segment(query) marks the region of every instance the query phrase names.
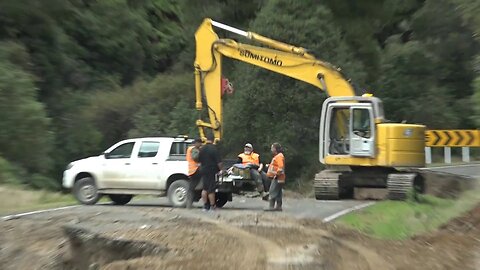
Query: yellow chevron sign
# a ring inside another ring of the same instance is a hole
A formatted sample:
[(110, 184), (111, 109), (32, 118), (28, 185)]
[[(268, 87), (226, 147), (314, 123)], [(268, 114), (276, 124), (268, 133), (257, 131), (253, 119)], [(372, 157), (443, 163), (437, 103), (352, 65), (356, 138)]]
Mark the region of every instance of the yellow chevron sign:
[(480, 147), (480, 130), (426, 130), (425, 134), (426, 146), (433, 147), (446, 147), (444, 146), (453, 147)]

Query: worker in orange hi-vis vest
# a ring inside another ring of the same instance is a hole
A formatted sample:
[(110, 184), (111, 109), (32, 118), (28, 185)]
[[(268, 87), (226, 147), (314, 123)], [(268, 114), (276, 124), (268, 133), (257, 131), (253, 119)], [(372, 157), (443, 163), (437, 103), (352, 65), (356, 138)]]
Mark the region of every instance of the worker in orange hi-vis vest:
[(267, 175), (271, 180), (269, 192), (269, 207), (265, 211), (282, 211), (282, 207), (283, 187), (285, 183), (285, 158), (283, 154), (283, 149), (279, 143), (274, 143), (271, 147), (271, 151), (273, 155), (272, 160), (268, 167)]
[(250, 173), (252, 177), (255, 181), (257, 186), (257, 190), (261, 195), (263, 200), (268, 200), (268, 194), (266, 186), (266, 181), (268, 181), (266, 174), (262, 170), (264, 165), (260, 161), (260, 156), (253, 151), (253, 144), (247, 143), (244, 147), (244, 151), (238, 155), (238, 163), (241, 163), (249, 168), (250, 168)]
[(187, 150), (186, 157), (188, 164), (189, 188), (187, 196), (186, 207), (191, 209), (195, 195), (195, 188), (199, 183), (201, 176), (199, 169), (200, 165), (198, 162), (198, 158), (200, 149), (202, 143), (201, 139), (194, 139), (194, 145), (189, 147)]
[(260, 166), (260, 158), (259, 154), (258, 154), (253, 151), (253, 145), (249, 143), (247, 143), (244, 148), (244, 152), (243, 152), (238, 155), (239, 160), (239, 163), (241, 163), (245, 165), (249, 164), (253, 164), (259, 166)]

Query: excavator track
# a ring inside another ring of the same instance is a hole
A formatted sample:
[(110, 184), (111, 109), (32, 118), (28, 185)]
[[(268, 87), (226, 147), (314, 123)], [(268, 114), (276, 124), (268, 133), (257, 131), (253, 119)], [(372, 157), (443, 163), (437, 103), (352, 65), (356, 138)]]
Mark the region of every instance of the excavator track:
[(403, 200), (407, 199), (408, 194), (414, 187), (414, 181), (418, 174), (414, 173), (392, 173), (388, 174), (387, 183), (388, 195), (389, 199), (394, 200)]
[(315, 196), (317, 200), (336, 200), (340, 198), (340, 189), (339, 184), (341, 172), (330, 170), (323, 170), (315, 175), (314, 186)]

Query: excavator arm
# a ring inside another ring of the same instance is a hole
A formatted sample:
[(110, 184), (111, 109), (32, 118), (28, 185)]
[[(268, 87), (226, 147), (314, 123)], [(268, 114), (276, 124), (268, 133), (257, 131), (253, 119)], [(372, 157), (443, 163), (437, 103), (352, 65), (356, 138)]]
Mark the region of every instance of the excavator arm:
[[(196, 123), (199, 129), (200, 136), (205, 140), (205, 129), (212, 129), (216, 142), (222, 138), (222, 125), (223, 121), (222, 114), (221, 79), (222, 69), (222, 57), (232, 58), (244, 62), (311, 84), (324, 91), (330, 96), (355, 96), (355, 91), (347, 79), (341, 74), (340, 69), (326, 62), (316, 59), (303, 48), (294, 46), (270, 39), (251, 32), (247, 32), (222, 24), (209, 19), (205, 19), (195, 34), (196, 42), (195, 74), (196, 106), (200, 116)], [(231, 39), (220, 39), (213, 29), (214, 26), (237, 34), (269, 47), (263, 47), (239, 43)], [(203, 112), (208, 109), (208, 121), (203, 120)]]

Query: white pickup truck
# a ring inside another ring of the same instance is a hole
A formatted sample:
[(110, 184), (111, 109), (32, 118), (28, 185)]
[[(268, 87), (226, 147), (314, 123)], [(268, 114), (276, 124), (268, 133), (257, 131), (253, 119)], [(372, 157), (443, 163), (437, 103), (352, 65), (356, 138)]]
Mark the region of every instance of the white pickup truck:
[[(167, 195), (172, 205), (176, 207), (181, 207), (185, 206), (188, 187), (186, 149), (192, 141), (186, 138), (164, 137), (142, 138), (130, 139), (119, 142), (112, 146), (99, 156), (91, 157), (71, 162), (63, 173), (63, 187), (72, 190), (77, 200), (84, 204), (94, 204), (104, 195), (108, 195), (114, 203), (122, 205), (128, 203), (134, 195), (141, 194), (163, 196)], [(231, 196), (224, 198), (224, 205), (227, 199), (231, 200)], [(194, 201), (199, 200), (199, 192)]]

